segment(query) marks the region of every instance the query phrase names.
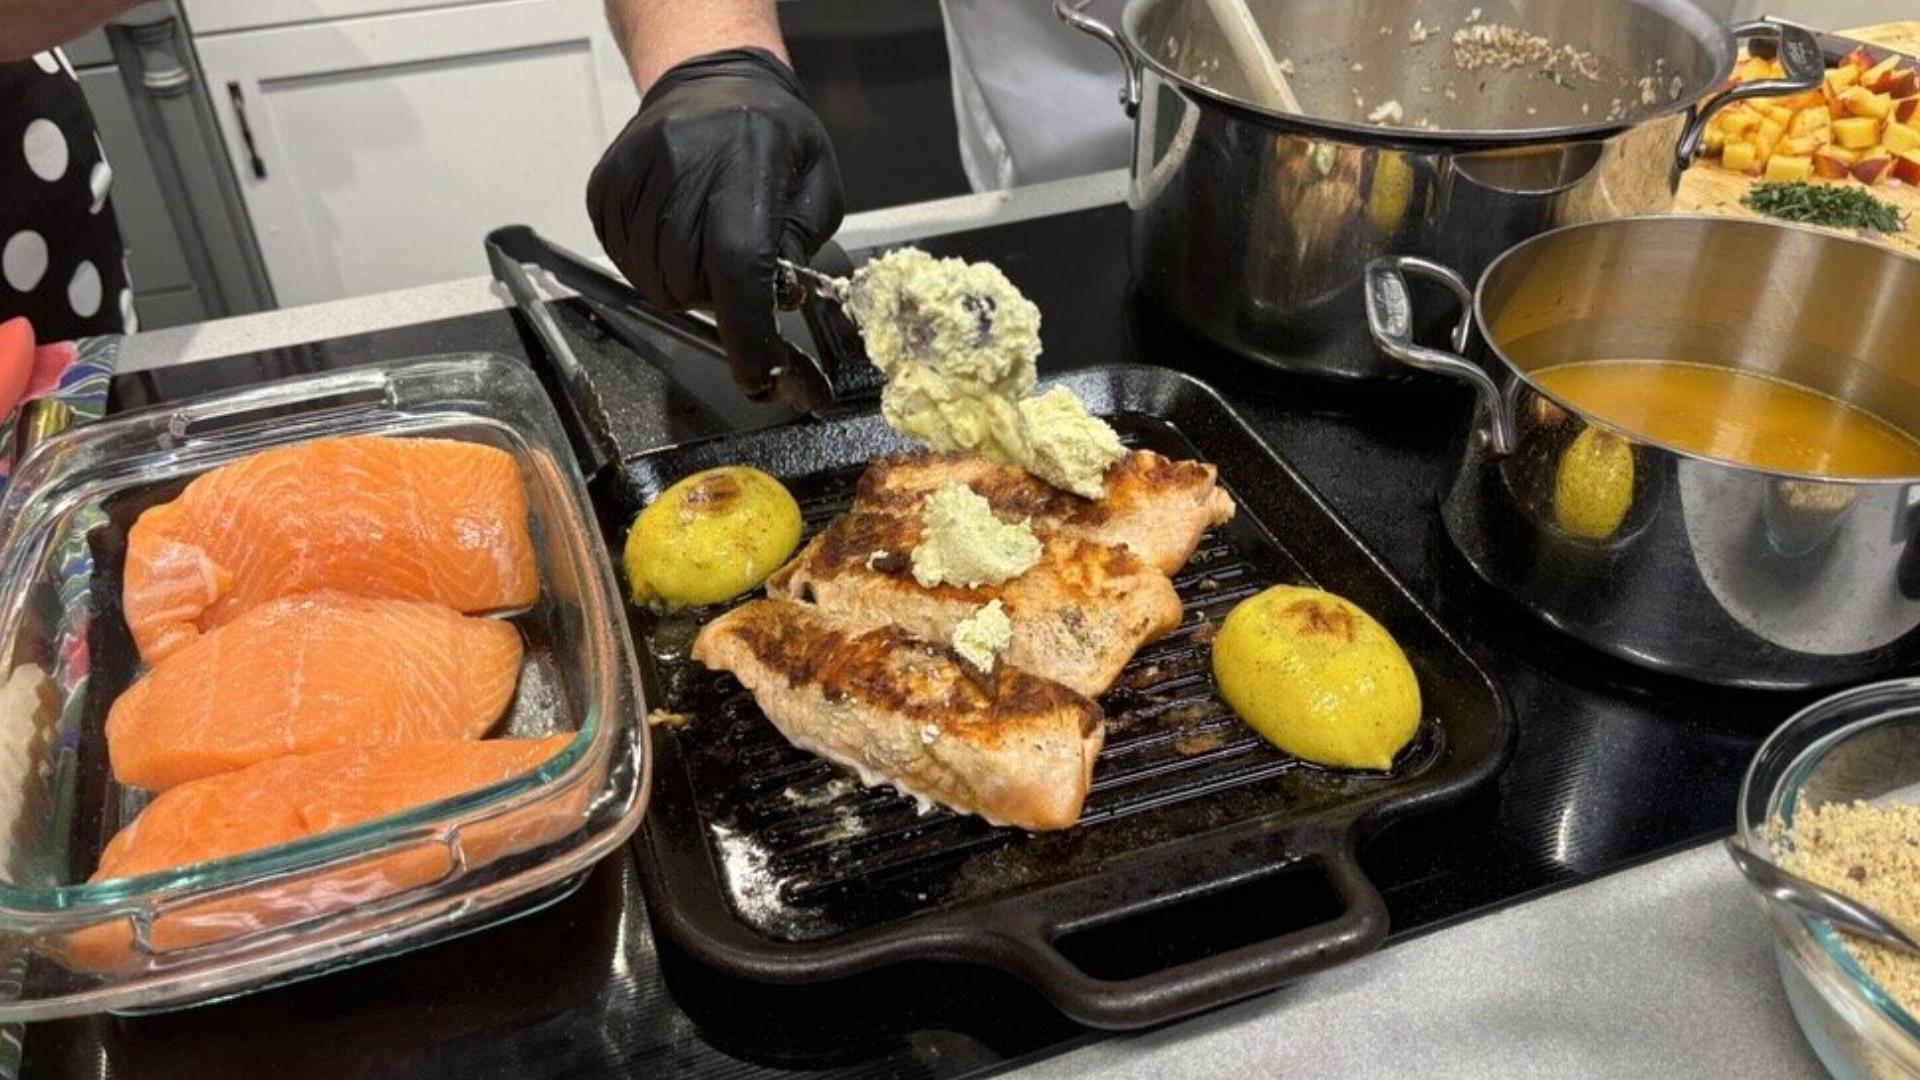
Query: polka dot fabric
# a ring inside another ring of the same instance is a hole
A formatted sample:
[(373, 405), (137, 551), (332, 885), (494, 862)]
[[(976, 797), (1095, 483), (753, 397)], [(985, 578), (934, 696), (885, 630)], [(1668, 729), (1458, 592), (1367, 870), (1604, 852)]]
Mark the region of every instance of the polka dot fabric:
[(111, 166), (103, 158), (91, 116), (71, 69), (55, 52), (47, 52), (20, 61), (0, 62), (0, 322), (17, 315), (28, 316), (41, 342), (130, 332), (131, 297), (121, 242), (110, 201)]

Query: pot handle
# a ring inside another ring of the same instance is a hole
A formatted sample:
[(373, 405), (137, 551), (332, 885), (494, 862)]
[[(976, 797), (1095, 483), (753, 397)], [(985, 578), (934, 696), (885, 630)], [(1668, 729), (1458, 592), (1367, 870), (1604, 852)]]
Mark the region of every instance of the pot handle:
[[(1381, 350), (1396, 360), (1422, 370), (1458, 378), (1471, 384), (1490, 418), (1489, 437), (1492, 451), (1503, 456), (1514, 446), (1514, 424), (1509, 407), (1493, 378), (1480, 366), (1460, 355), (1466, 348), (1473, 325), (1472, 290), (1463, 278), (1443, 265), (1416, 256), (1398, 255), (1377, 258), (1368, 263), (1365, 275), (1365, 303), (1370, 331)], [(1452, 353), (1414, 343), (1412, 308), (1406, 276), (1409, 272), (1444, 284), (1459, 299), (1463, 313), (1451, 336)]]
[(1099, 40), (1115, 52), (1121, 60), (1125, 74), (1125, 80), (1119, 95), (1119, 101), (1128, 116), (1132, 118), (1137, 112), (1142, 94), (1140, 67), (1132, 50), (1120, 33), (1108, 24), (1087, 14), (1085, 10), (1093, 0), (1053, 0), (1053, 10), (1057, 17), (1069, 26), (1088, 34)]
[(1729, 105), (1748, 98), (1783, 95), (1819, 88), (1823, 83), (1826, 67), (1818, 42), (1810, 31), (1798, 25), (1766, 18), (1734, 25), (1729, 31), (1736, 41), (1751, 37), (1774, 37), (1786, 77), (1735, 84), (1709, 97), (1690, 110), (1688, 122), (1676, 146), (1676, 166), (1682, 170), (1688, 168), (1699, 152), (1708, 124), (1717, 113)]

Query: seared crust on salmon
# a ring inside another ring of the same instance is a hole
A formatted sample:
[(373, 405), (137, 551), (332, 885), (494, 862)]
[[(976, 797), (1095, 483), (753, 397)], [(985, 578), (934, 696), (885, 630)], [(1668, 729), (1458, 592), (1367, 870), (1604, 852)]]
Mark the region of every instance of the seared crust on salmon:
[(990, 601), (1000, 600), (1013, 629), (1006, 662), (1093, 698), (1106, 691), (1141, 645), (1177, 627), (1182, 617), (1181, 603), (1169, 579), (1130, 551), (1057, 533), (1037, 532), (1043, 546), (1040, 562), (1004, 585), (968, 588), (949, 584), (925, 587), (912, 576), (910, 555), (925, 529), (920, 518), (858, 512), (838, 518), (768, 581), (769, 595), (809, 602), (859, 630), (895, 625), (914, 638), (947, 643), (956, 626)]
[(980, 454), (968, 452), (894, 454), (875, 459), (859, 481), (854, 509), (916, 518), (925, 499), (949, 481), (964, 484), (989, 501), (996, 515), (1007, 522), (1030, 519), (1036, 530), (1047, 529), (1099, 543), (1129, 547), (1162, 573), (1175, 574), (1191, 557), (1205, 529), (1230, 521), (1236, 509), (1230, 496), (1218, 487), (1215, 466), (1198, 461), (1174, 461), (1152, 451), (1134, 450), (1112, 463), (1105, 476), (1107, 495), (1094, 501), (1054, 487), (1018, 467), (998, 464)]
[(1095, 702), (1060, 685), (1003, 663), (986, 675), (943, 646), (916, 641), (898, 627), (855, 627), (808, 606), (781, 599), (751, 601), (708, 622), (694, 641), (692, 657), (709, 668), (731, 672), (754, 696), (762, 711), (793, 744), (913, 794), (1000, 824), (1035, 830), (1066, 828), (1078, 820), (1103, 738), (1103, 717)]

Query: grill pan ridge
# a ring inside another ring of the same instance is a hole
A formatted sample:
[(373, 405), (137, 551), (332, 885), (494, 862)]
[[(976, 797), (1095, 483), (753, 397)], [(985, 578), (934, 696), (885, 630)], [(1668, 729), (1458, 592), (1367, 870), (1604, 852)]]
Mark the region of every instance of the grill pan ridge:
[[(698, 959), (732, 975), (784, 983), (833, 979), (907, 958), (989, 963), (1028, 979), (1070, 1017), (1098, 1027), (1129, 1028), (1154, 1024), (1259, 992), (1374, 949), (1387, 933), (1386, 906), (1357, 866), (1357, 846), (1389, 820), (1457, 800), (1498, 772), (1512, 746), (1511, 709), (1494, 683), (1307, 486), (1204, 383), (1165, 369), (1130, 365), (1087, 369), (1061, 378), (1132, 445), (1213, 462), (1239, 509), (1234, 521), (1209, 533), (1174, 581), (1184, 607), (1179, 628), (1141, 650), (1102, 701), (1109, 729), (1080, 825), (1062, 832), (1032, 835), (917, 804), (887, 788), (866, 788), (847, 771), (788, 745), (731, 676), (706, 671), (686, 657), (693, 632), (718, 609), (667, 617), (631, 612), (649, 699), (679, 719), (656, 729), (655, 799), (636, 845), (640, 877), (656, 922)], [(1207, 642), (1232, 605), (1274, 583), (1314, 583), (1351, 598), (1391, 629), (1418, 673), (1426, 712), (1419, 733), (1388, 773), (1339, 773), (1283, 755), (1239, 722), (1212, 690)], [(870, 408), (815, 421), (635, 454), (594, 481), (608, 540), (618, 545), (633, 514), (675, 479), (718, 464), (750, 464), (780, 478), (800, 501), (809, 535), (845, 508), (869, 459), (906, 446)], [(1320, 899), (1267, 933), (1206, 917), (1219, 896), (1265, 883), (1269, 892)], [(1072, 944), (1137, 920), (1145, 941), (1119, 966)], [(1186, 937), (1158, 964), (1156, 948)]]

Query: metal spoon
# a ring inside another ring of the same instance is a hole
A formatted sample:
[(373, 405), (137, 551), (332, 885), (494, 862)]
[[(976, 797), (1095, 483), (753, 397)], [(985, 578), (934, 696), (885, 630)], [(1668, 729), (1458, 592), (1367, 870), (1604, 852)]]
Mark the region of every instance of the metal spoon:
[[(783, 258), (776, 258), (777, 266), (784, 275), (790, 276), (792, 285), (799, 288), (843, 305), (847, 304), (851, 295), (851, 279), (833, 276)], [(785, 287), (788, 282), (776, 282), (777, 286)]]
[[(824, 298), (845, 307), (850, 304), (854, 286), (851, 278), (833, 276), (783, 258), (776, 258), (780, 275), (776, 280), (776, 295), (782, 307), (798, 306), (810, 296)], [(991, 339), (995, 306), (991, 297), (969, 293), (959, 299), (962, 310), (977, 322), (976, 341), (983, 346)], [(905, 296), (896, 321), (904, 340), (924, 344), (931, 334), (923, 319), (914, 318), (921, 297), (909, 294)]]
[(1920, 956), (1920, 943), (1908, 930), (1865, 905), (1782, 868), (1729, 838), (1725, 843), (1729, 856), (1747, 879), (1765, 895), (1803, 914), (1827, 919), (1850, 932), (1884, 945)]

